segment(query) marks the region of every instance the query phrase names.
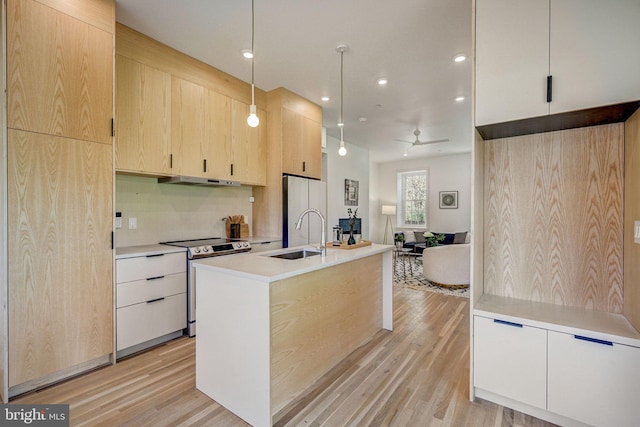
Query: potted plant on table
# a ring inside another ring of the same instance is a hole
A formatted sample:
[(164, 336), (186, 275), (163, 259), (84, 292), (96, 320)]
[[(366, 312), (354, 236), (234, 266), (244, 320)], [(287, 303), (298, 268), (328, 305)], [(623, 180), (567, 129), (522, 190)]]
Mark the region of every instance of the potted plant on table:
[(425, 238), (426, 247), (429, 247), (438, 246), (439, 242), (443, 241), (445, 237), (443, 233), (437, 233), (435, 234), (429, 231), (426, 231), (423, 235)]
[(405, 239), (404, 233), (396, 233), (394, 236), (394, 242), (396, 246), (397, 249), (401, 249), (403, 246)]

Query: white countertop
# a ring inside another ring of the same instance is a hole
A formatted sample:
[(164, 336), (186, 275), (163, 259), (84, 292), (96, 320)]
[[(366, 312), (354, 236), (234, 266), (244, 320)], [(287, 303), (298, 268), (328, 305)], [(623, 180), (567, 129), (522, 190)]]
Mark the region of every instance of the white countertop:
[(347, 262), (392, 250), (395, 246), (391, 245), (371, 244), (373, 245), (354, 249), (334, 249), (328, 248), (326, 256), (319, 255), (294, 260), (290, 260), (270, 257), (270, 255), (305, 249), (318, 250), (311, 246), (305, 246), (262, 252), (254, 254), (250, 253), (208, 258), (195, 261), (192, 265), (195, 267), (268, 282), (284, 279)]
[(186, 248), (160, 244), (151, 244), (145, 245), (119, 247), (116, 248), (116, 259), (121, 259), (145, 256), (151, 255), (181, 252), (186, 252)]

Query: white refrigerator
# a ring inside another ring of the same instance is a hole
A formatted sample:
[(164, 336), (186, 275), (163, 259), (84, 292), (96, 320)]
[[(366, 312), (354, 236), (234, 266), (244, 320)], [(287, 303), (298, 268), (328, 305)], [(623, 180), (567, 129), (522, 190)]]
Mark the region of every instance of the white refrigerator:
[(326, 221), (327, 208), (326, 183), (318, 180), (288, 175), (283, 175), (283, 248), (312, 244), (320, 245), (321, 239), (321, 219), (314, 213), (305, 214), (300, 231), (295, 229), (295, 224), (299, 216), (305, 209), (312, 208), (318, 209), (322, 213)]

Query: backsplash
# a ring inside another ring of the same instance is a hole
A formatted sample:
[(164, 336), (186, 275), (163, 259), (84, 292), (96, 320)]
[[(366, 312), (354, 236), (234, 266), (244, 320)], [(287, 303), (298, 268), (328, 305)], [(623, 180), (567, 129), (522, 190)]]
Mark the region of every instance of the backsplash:
[[(115, 240), (116, 247), (150, 244), (166, 241), (204, 237), (225, 236), (225, 223), (221, 219), (231, 215), (244, 215), (251, 231), (252, 203), (248, 200), (252, 195), (252, 187), (203, 187), (167, 184), (158, 184), (156, 178), (121, 175), (116, 175), (116, 189), (115, 212), (122, 212), (122, 228), (116, 229)], [(129, 218), (136, 218), (137, 229), (129, 229)]]

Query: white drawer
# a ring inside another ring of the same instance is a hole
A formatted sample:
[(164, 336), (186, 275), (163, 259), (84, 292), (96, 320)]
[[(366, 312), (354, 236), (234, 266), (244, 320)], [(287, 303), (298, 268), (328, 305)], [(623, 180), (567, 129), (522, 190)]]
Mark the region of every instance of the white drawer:
[(186, 328), (187, 321), (186, 310), (186, 292), (153, 302), (137, 304), (117, 309), (117, 351), (124, 349), (173, 332)]
[(159, 298), (186, 292), (187, 285), (186, 272), (152, 278), (122, 283), (118, 284), (116, 294), (117, 303), (116, 307), (119, 308), (130, 305), (145, 302)]
[(120, 283), (168, 275), (169, 274), (184, 272), (186, 271), (186, 253), (175, 253), (161, 254), (123, 259), (116, 260), (116, 283)]
[(474, 386), (542, 409), (546, 409), (546, 380), (547, 334), (546, 330), (496, 319), (474, 316)]
[(633, 347), (593, 338), (549, 331), (549, 350), (548, 373), (549, 377), (548, 410), (555, 413), (595, 426), (613, 426), (626, 427), (637, 426), (640, 419), (640, 406), (638, 398), (640, 394), (640, 348)]

